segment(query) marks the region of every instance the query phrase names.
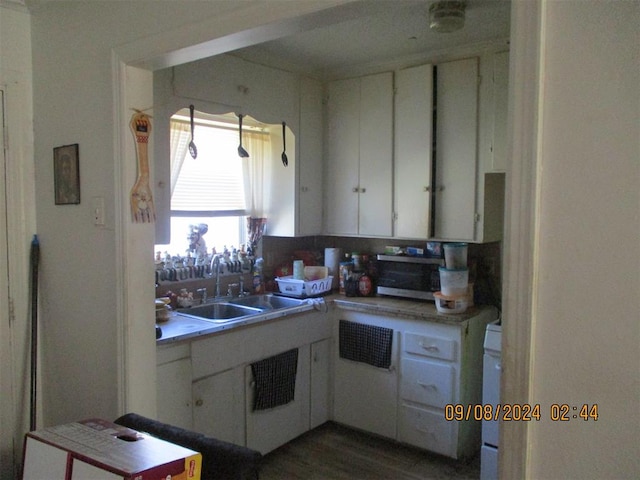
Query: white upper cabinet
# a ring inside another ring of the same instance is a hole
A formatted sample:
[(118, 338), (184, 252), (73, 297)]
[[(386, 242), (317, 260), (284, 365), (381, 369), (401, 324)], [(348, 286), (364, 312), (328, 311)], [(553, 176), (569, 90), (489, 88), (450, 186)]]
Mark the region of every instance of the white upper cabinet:
[(265, 164), (264, 175), (264, 200), (266, 215), (268, 219), (267, 234), (275, 236), (308, 236), (322, 233), (322, 162), (323, 92), (322, 85), (319, 81), (305, 77), (300, 77), (299, 89), (291, 93), (299, 93), (299, 114), (297, 123), (287, 123), (286, 151), (290, 164), (285, 168), (281, 159), (283, 148), (281, 137), (282, 126), (277, 124), (274, 128), (272, 137), (277, 139), (269, 162)]
[(498, 172), (504, 172), (506, 168), (507, 121), (508, 99), (509, 51), (494, 53), (492, 59), (493, 72), (492, 73), (493, 106), (491, 124), (492, 141), (490, 150), (491, 152), (491, 170)]
[(393, 73), (386, 73), (332, 82), (328, 84), (326, 149), (327, 153), (325, 195), (325, 233), (334, 234), (374, 236), (392, 236), (392, 161), (393, 149), (392, 142), (393, 120)]
[(429, 234), (431, 218), (431, 178), (433, 138), (433, 65), (423, 65), (398, 71), (396, 75), (394, 157), (394, 236), (405, 238), (426, 238)]
[(297, 136), (298, 144), (298, 156), (299, 180), (297, 191), (298, 198), (297, 207), (298, 222), (297, 235), (304, 236), (322, 234), (322, 165), (323, 99), (323, 90), (322, 85), (319, 81), (303, 77), (300, 86), (300, 128)]
[(442, 63), (437, 66), (436, 105), (436, 158), (434, 190), (434, 238), (453, 240), (474, 240), (476, 215), (475, 203), (477, 159), (478, 117), (478, 58), (470, 58), (457, 61)]

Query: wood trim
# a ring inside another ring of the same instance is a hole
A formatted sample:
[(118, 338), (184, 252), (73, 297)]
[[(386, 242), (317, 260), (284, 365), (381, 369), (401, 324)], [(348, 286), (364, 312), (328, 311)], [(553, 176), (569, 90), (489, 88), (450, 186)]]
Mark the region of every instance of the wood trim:
[[(147, 416), (156, 417), (156, 351), (155, 338), (148, 334), (148, 320), (152, 314), (151, 304), (140, 300), (155, 298), (154, 285), (147, 280), (153, 275), (153, 265), (144, 260), (153, 249), (155, 223), (132, 224), (129, 202), (129, 191), (137, 176), (134, 139), (129, 128), (129, 123), (134, 112), (133, 108), (144, 109), (152, 105), (153, 75), (150, 71), (126, 65), (115, 51), (112, 56), (112, 65), (114, 92), (114, 148), (117, 158), (114, 164), (116, 249), (117, 334), (118, 350), (118, 406), (121, 413), (135, 411)], [(151, 155), (153, 147), (150, 143)]]
[[(503, 313), (501, 402), (505, 404), (521, 404), (530, 403), (531, 341), (532, 306), (535, 293), (535, 257), (537, 209), (537, 188), (539, 109), (541, 38), (542, 2), (513, 2), (511, 16), (511, 38), (508, 125), (512, 128), (509, 132), (507, 186), (506, 192), (505, 239), (503, 289)], [(502, 422), (500, 426), (499, 478), (527, 478), (529, 453), (528, 442), (529, 423), (525, 422)]]

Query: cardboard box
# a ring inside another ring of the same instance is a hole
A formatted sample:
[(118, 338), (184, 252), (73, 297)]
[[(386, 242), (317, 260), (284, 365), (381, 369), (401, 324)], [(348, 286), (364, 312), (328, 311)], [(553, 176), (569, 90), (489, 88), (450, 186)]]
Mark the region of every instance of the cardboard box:
[(27, 433), (25, 437), (23, 471), (22, 480), (116, 480), (201, 480), (202, 455), (199, 453), (116, 424), (99, 419), (90, 419)]

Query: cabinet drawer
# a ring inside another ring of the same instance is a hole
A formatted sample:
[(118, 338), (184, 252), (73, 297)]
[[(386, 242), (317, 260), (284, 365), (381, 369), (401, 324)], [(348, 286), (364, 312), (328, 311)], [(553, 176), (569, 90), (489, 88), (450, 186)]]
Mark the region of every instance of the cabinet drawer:
[(400, 394), (403, 399), (440, 408), (444, 408), (445, 405), (454, 401), (454, 389), (453, 385), (454, 381), (455, 370), (452, 365), (444, 364), (439, 364), (434, 362), (402, 358), (401, 363), (401, 373), (402, 377)]
[(457, 355), (456, 341), (454, 339), (406, 332), (404, 336), (405, 340), (404, 350), (409, 353), (437, 358), (450, 361), (457, 361)]
[(431, 412), (420, 408), (404, 405), (400, 407), (399, 418), (399, 440), (403, 442), (441, 454), (456, 458), (457, 454), (456, 450), (457, 436), (457, 432), (455, 428), (456, 422), (447, 422), (442, 412)]

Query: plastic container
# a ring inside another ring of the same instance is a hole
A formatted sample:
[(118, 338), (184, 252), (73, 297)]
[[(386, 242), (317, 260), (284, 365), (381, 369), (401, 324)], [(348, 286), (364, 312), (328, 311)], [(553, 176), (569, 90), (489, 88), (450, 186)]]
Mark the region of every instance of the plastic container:
[(457, 296), (466, 295), (468, 290), (468, 274), (469, 272), (467, 268), (451, 269), (439, 266), (441, 293), (446, 296)]
[(308, 281), (313, 280), (323, 279), (329, 276), (329, 268), (325, 266), (305, 266), (303, 272), (304, 279)]
[(460, 242), (458, 243), (445, 243), (443, 246), (444, 249), (445, 263), (446, 268), (451, 269), (462, 269), (467, 267), (467, 260), (468, 244)]
[(286, 295), (302, 298), (316, 296), (331, 290), (333, 277), (331, 276), (321, 279), (309, 281), (299, 280), (294, 279), (293, 276), (277, 277), (276, 279), (280, 292)]
[(454, 296), (447, 296), (442, 294), (442, 292), (434, 292), (434, 298), (437, 311), (441, 313), (452, 314), (457, 314), (464, 313), (468, 307), (468, 295)]

